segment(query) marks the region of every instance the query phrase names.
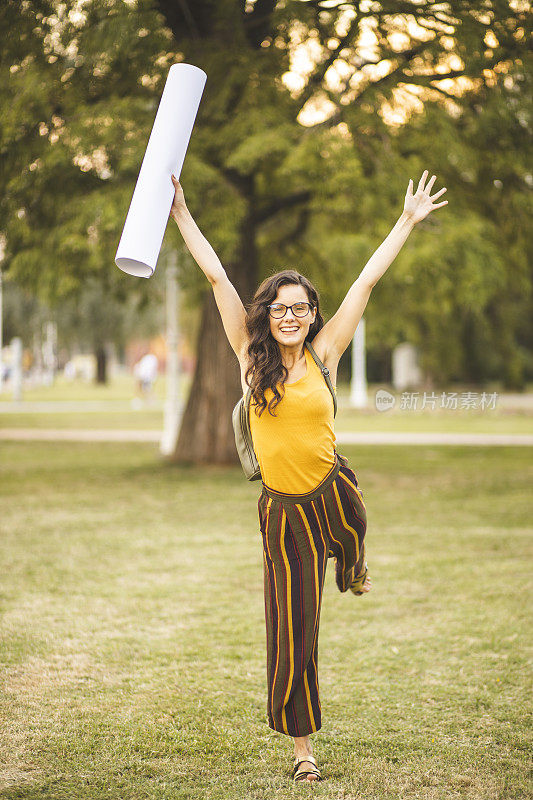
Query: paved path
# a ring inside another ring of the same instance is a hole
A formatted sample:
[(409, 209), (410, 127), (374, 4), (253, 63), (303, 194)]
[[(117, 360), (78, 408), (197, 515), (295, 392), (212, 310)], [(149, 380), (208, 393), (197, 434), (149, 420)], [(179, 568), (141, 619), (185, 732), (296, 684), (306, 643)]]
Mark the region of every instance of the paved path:
[[(335, 437), (339, 445), (355, 444), (392, 445), (459, 445), (482, 446), (533, 446), (533, 435), (509, 434), (432, 433), (428, 432), (360, 432), (358, 433), (340, 433)], [(67, 441), (90, 442), (146, 442), (159, 443), (162, 433), (156, 430), (76, 429), (63, 429), (15, 428), (0, 430), (0, 440), (23, 441)]]
[(430, 432), (365, 432), (351, 433), (347, 432), (338, 434), (336, 438), (339, 444), (367, 444), (430, 445), (486, 445), (490, 446), (499, 445), (510, 445), (533, 446), (533, 435), (521, 434), (498, 434)]

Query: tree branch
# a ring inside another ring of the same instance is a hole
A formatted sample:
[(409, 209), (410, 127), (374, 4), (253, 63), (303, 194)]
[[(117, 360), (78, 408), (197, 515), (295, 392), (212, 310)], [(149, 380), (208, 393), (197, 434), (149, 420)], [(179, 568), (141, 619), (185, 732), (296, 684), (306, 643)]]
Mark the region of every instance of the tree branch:
[(437, 86), (435, 86), (430, 82), (425, 83), (418, 80), (415, 81), (399, 81), (399, 85), (403, 83), (414, 85), (415, 83), (419, 85), (426, 85), (428, 88), (441, 94), (445, 97), (459, 103), (460, 98), (452, 94)]
[[(354, 101), (354, 103), (358, 103), (363, 95), (372, 88), (386, 82), (399, 74), (403, 74), (403, 70), (407, 62), (417, 55), (424, 51), (432, 42), (418, 42), (415, 46), (403, 52), (393, 54), (389, 57), (383, 56), (377, 63), (383, 60), (389, 60), (392, 58), (401, 58), (402, 62), (393, 70), (381, 79), (370, 83), (365, 87)], [(331, 127), (332, 124), (337, 124), (342, 118), (342, 113), (340, 107), (337, 114), (322, 123), (319, 123), (312, 128), (327, 127)], [(352, 75), (345, 84), (343, 89), (338, 94), (340, 100), (347, 88), (349, 80), (354, 76)], [(372, 61), (361, 64), (361, 68), (368, 63), (373, 63)], [(303, 103), (300, 108), (301, 111), (306, 103)], [(306, 102), (311, 98), (312, 94), (307, 98)], [(333, 96), (329, 98), (334, 102)]]
[(307, 206), (299, 210), (296, 224), (288, 231), (276, 242), (276, 246), (281, 249), (288, 243), (293, 243), (299, 239), (306, 232), (310, 218), (310, 208)]
[(256, 0), (252, 11), (246, 13), (243, 8), (243, 24), (247, 40), (252, 47), (256, 49), (260, 47), (263, 40), (272, 32), (270, 24), (277, 0)]
[(219, 170), (230, 183), (246, 198), (251, 199), (253, 196), (254, 183), (252, 174), (244, 174), (233, 168), (223, 167), (219, 164), (215, 164), (211, 162), (212, 166)]
[(315, 90), (322, 82), (328, 69), (338, 57), (340, 53), (348, 44), (356, 31), (359, 21), (357, 16), (352, 21), (347, 32), (342, 38), (336, 48), (332, 50), (326, 60), (320, 64), (320, 66), (311, 76), (302, 94), (299, 98), (301, 109), (310, 98)]
[(213, 0), (155, 0), (155, 5), (163, 16), (167, 25), (172, 32), (176, 41), (180, 41), (189, 36), (195, 39), (203, 38), (209, 35), (212, 25), (214, 15), (213, 8)]
[(253, 213), (252, 217), (254, 224), (259, 224), (263, 223), (281, 211), (303, 203), (308, 203), (312, 196), (310, 190), (302, 190), (286, 197), (277, 199), (261, 209)]

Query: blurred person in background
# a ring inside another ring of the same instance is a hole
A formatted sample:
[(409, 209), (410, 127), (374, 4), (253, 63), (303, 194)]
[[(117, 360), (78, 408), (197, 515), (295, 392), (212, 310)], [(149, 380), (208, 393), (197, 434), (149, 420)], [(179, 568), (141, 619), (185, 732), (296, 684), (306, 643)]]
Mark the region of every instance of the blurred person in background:
[(137, 396), (132, 401), (133, 408), (141, 408), (144, 402), (149, 405), (153, 403), (154, 399), (153, 390), (156, 379), (158, 375), (158, 360), (155, 354), (147, 352), (141, 358), (133, 367), (133, 372), (136, 383)]

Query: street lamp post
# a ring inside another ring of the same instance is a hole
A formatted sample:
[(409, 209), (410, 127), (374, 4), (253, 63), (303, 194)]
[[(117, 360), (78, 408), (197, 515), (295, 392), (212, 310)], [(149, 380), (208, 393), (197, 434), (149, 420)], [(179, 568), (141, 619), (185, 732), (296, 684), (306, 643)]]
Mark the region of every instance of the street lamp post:
[(43, 345), (43, 358), (45, 370), (44, 373), (44, 384), (49, 387), (53, 384), (57, 367), (57, 327), (56, 323), (52, 321), (47, 321), (44, 326), (45, 338)]
[(3, 342), (3, 293), (2, 272), (1, 265), (0, 268), (0, 394), (3, 389), (3, 358), (2, 354)]
[(365, 408), (368, 402), (367, 397), (366, 365), (365, 350), (365, 321), (362, 317), (354, 334), (352, 345), (352, 374), (350, 390), (350, 406), (357, 408)]
[(23, 354), (23, 349), (21, 337), (15, 337), (11, 342), (11, 359), (12, 381), (13, 400), (20, 403), (22, 400), (23, 373), (23, 366), (22, 362)]
[(164, 455), (170, 455), (175, 451), (181, 415), (180, 390), (178, 348), (178, 280), (177, 255), (175, 251), (170, 251), (168, 256), (166, 272), (166, 327), (167, 353), (166, 376), (167, 380), (166, 389), (166, 397), (164, 411), (164, 428), (160, 444), (160, 452)]

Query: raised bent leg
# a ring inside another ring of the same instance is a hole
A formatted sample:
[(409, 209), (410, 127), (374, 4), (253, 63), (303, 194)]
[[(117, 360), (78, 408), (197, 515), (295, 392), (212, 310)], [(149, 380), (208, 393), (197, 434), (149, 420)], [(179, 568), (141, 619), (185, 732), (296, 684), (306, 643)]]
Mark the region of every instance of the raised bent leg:
[(365, 539), (367, 520), (366, 510), (355, 474), (348, 466), (341, 466), (336, 479), (321, 496), (322, 512), (326, 520), (330, 539), (329, 547), (336, 559), (336, 583), (342, 593), (351, 588), (358, 590), (366, 578)]

